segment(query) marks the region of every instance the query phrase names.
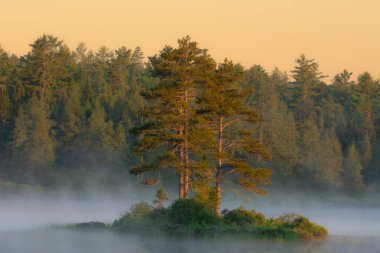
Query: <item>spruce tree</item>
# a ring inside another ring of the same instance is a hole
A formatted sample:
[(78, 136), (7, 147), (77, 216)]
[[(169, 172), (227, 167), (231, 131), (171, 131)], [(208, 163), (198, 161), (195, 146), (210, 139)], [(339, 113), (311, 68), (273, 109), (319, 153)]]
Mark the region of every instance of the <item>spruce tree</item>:
[(82, 110), (80, 102), (80, 92), (79, 87), (76, 83), (72, 83), (67, 87), (66, 91), (62, 97), (62, 114), (58, 121), (61, 135), (64, 142), (69, 143), (79, 134), (81, 130), (82, 118)]
[(297, 64), (292, 72), (292, 77), (294, 81), (291, 86), (293, 95), (291, 108), (292, 107), (295, 113), (297, 125), (302, 127), (302, 125), (307, 119), (310, 114), (317, 109), (316, 107), (318, 99), (319, 99), (323, 92), (324, 86), (322, 81), (326, 76), (322, 74), (319, 70), (319, 66), (314, 59), (307, 59), (305, 55), (303, 54), (296, 59)]
[(380, 96), (380, 84), (372, 78), (372, 77), (367, 71), (359, 76), (357, 84), (352, 87), (354, 93), (358, 98), (360, 102), (359, 103), (358, 112), (359, 110), (359, 123), (358, 121), (360, 138), (358, 142), (358, 146), (361, 154), (362, 160), (362, 165), (367, 168), (372, 157), (372, 148), (374, 141), (376, 137), (375, 124), (377, 117), (374, 111), (377, 104), (377, 100)]
[(67, 46), (63, 44), (63, 41), (59, 41), (56, 37), (49, 35), (43, 35), (31, 44), (32, 50), (27, 55), (22, 57), (20, 66), (23, 82), (31, 94), (38, 94), (42, 101), (45, 102), (46, 98), (52, 99), (51, 98), (57, 88), (67, 85), (71, 80), (72, 68), (74, 63), (74, 59), (70, 51)]
[(26, 105), (20, 108), (12, 136), (11, 148), (12, 150), (13, 160), (23, 169), (21, 177), (29, 181), (46, 182), (47, 178), (51, 172), (52, 167), (56, 158), (55, 153), (55, 148), (56, 144), (52, 130), (52, 122), (48, 119), (46, 111), (40, 99), (34, 96), (33, 96)]
[(363, 179), (363, 175), (362, 173), (363, 169), (358, 151), (354, 143), (348, 147), (343, 163), (343, 177), (345, 186), (350, 189), (360, 189), (364, 187)]
[(12, 84), (14, 78), (14, 72), (18, 59), (15, 55), (9, 55), (0, 45), (0, 155), (5, 150), (4, 148), (9, 137), (14, 119), (15, 114), (13, 111), (13, 107), (11, 90)]
[(261, 66), (257, 65), (246, 71), (242, 80), (240, 81), (242, 86), (253, 90), (252, 94), (246, 98), (246, 104), (252, 109), (258, 112), (260, 121), (253, 126), (255, 130), (255, 137), (266, 146), (267, 151), (271, 153), (270, 159), (265, 165), (278, 170), (282, 173), (288, 174), (292, 174), (298, 159), (298, 148), (296, 143), (297, 137), (297, 131), (293, 114), (288, 109), (286, 104), (280, 100), (281, 95), (280, 92), (281, 86), (284, 86), (287, 81), (286, 75), (278, 70), (273, 74), (276, 76), (269, 76)]
[(343, 157), (339, 141), (336, 136), (335, 132), (331, 129), (327, 129), (322, 135), (320, 141), (317, 141), (314, 145), (310, 146), (309, 150), (307, 154), (305, 163), (306, 167), (306, 178), (312, 181), (315, 185), (320, 186), (331, 186), (338, 187), (342, 186), (342, 169)]

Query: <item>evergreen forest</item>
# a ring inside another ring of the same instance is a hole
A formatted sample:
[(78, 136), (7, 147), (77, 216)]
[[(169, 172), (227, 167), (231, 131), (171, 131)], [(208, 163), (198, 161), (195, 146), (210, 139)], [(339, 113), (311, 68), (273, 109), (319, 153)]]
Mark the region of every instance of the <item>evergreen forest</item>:
[(258, 64), (248, 68), (226, 59), (218, 64), (207, 51), (189, 37), (180, 38), (175, 46), (165, 46), (155, 55), (146, 58), (140, 48), (131, 49), (124, 47), (113, 50), (103, 47), (91, 52), (83, 42), (73, 51), (60, 39), (50, 35), (43, 35), (31, 43), (27, 55), (17, 56), (0, 47), (0, 182), (47, 187), (62, 185), (79, 186), (87, 179), (95, 176), (112, 184), (117, 180), (121, 182), (132, 174), (136, 180), (149, 185), (159, 184), (162, 178), (166, 178), (177, 188), (180, 199), (195, 195), (202, 199), (212, 200), (212, 208), (219, 213), (220, 199), (225, 183), (234, 183), (237, 187), (261, 195), (266, 193), (268, 185), (356, 191), (377, 189), (380, 180), (380, 81), (367, 72), (354, 74), (346, 69), (330, 78), (321, 72), (317, 61), (302, 54), (295, 59), (293, 69), (288, 73), (276, 68), (270, 72)]

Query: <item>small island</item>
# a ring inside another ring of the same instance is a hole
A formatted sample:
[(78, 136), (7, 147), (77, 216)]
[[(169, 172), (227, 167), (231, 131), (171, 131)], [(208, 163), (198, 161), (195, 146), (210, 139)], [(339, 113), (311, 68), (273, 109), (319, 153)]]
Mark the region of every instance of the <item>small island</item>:
[(242, 206), (232, 210), (224, 209), (221, 214), (217, 214), (211, 205), (197, 198), (181, 199), (176, 199), (169, 207), (164, 207), (164, 203), (168, 200), (166, 193), (163, 189), (159, 189), (156, 194), (156, 197), (152, 205), (145, 202), (141, 202), (132, 206), (129, 211), (125, 213), (111, 224), (107, 224), (100, 222), (89, 222), (76, 224), (73, 226), (68, 226), (78, 229), (109, 229), (121, 232), (135, 233), (145, 235), (187, 237), (185, 236), (198, 237), (221, 237), (225, 236), (252, 239), (285, 240), (325, 240), (328, 236), (328, 231), (323, 227), (310, 221), (309, 219), (301, 215), (293, 213), (288, 214), (284, 214), (276, 218), (267, 218), (261, 213), (252, 210), (248, 210)]
[(132, 206), (131, 210), (113, 222), (111, 228), (119, 231), (153, 235), (213, 237), (218, 236), (230, 236), (247, 238), (252, 239), (301, 240), (322, 240), (327, 238), (328, 234), (327, 230), (323, 227), (312, 222), (307, 218), (297, 214), (284, 214), (277, 218), (267, 218), (261, 213), (248, 210), (241, 206), (233, 210), (224, 209), (220, 215), (217, 215), (203, 203), (195, 199), (178, 199), (167, 208), (161, 207), (154, 207), (144, 202)]

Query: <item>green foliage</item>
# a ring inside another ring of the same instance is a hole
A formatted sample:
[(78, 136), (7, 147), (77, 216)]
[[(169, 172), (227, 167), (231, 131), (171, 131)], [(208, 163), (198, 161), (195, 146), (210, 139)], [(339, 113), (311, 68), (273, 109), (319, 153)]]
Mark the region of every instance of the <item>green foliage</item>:
[(43, 35), (31, 44), (32, 50), (25, 56), (21, 58), (20, 70), (22, 73), (22, 79), (31, 91), (39, 94), (41, 100), (45, 101), (46, 98), (51, 102), (52, 96), (56, 93), (55, 89), (59, 87), (67, 84), (70, 82), (74, 63), (70, 51), (66, 45), (65, 45), (55, 37), (50, 35)]
[(151, 212), (152, 212), (153, 208), (153, 207), (144, 202), (143, 202), (136, 204), (131, 207), (131, 211), (129, 214), (131, 217), (136, 218), (141, 218), (145, 216)]
[[(368, 72), (361, 73), (355, 81), (349, 69), (338, 73), (329, 81), (321, 72), (317, 61), (302, 55), (296, 59), (294, 69), (288, 74), (277, 69), (269, 74), (260, 64), (246, 69), (227, 60), (217, 65), (207, 50), (202, 48), (188, 37), (180, 39), (176, 47), (166, 46), (145, 64), (141, 48), (130, 49), (123, 47), (113, 50), (104, 47), (92, 52), (82, 43), (74, 50), (70, 50), (60, 39), (50, 35), (43, 35), (31, 42), (29, 53), (19, 57), (0, 49), (0, 180), (22, 184), (51, 185), (60, 183), (80, 189), (80, 185), (100, 171), (103, 177), (124, 177), (127, 170), (135, 174), (170, 168), (168, 175), (182, 174), (182, 187), (193, 190), (198, 199), (216, 211), (221, 198), (222, 188), (219, 192), (215, 181), (230, 180), (251, 191), (262, 194), (272, 172), (271, 180), (276, 184), (281, 184), (363, 190), (380, 182), (379, 160), (380, 102), (380, 82)], [(222, 150), (219, 150), (218, 120), (222, 119)], [(223, 175), (219, 180), (214, 175), (215, 167), (220, 167)], [(63, 177), (72, 182), (61, 182)]]
[(241, 207), (238, 208), (230, 211), (225, 211), (223, 214), (223, 220), (228, 224), (232, 224), (240, 226), (251, 225), (256, 225), (261, 226), (266, 224), (266, 219), (264, 215), (260, 213), (256, 213), (254, 210), (250, 211), (241, 206)]
[(290, 229), (296, 232), (300, 238), (305, 240), (316, 239), (316, 240), (320, 239), (324, 239), (328, 236), (328, 232), (326, 229), (319, 225), (311, 222), (310, 220), (303, 216), (296, 214), (293, 213), (289, 214), (285, 214), (276, 219), (271, 222), (280, 226), (284, 226), (285, 228)]
[(20, 108), (13, 132), (11, 147), (13, 157), (18, 158), (17, 163), (25, 171), (20, 171), (21, 177), (30, 182), (36, 181), (48, 183), (51, 174), (50, 170), (56, 157), (54, 152), (55, 146), (54, 136), (52, 130), (52, 123), (49, 119), (41, 101), (36, 97), (32, 97), (26, 105)]
[(65, 93), (62, 98), (62, 110), (61, 114), (58, 119), (58, 124), (62, 141), (66, 143), (70, 143), (80, 132), (82, 126), (81, 122), (83, 110), (80, 103), (80, 92), (78, 84), (72, 82), (68, 87)]
[(307, 218), (295, 214), (283, 215), (276, 219), (266, 219), (263, 214), (247, 210), (242, 207), (231, 211), (225, 210), (222, 217), (218, 216), (204, 204), (194, 199), (181, 199), (176, 201), (169, 208), (159, 208), (155, 209), (145, 203), (140, 203), (132, 207), (130, 212), (127, 213), (113, 223), (112, 227), (122, 231), (152, 234), (184, 235), (207, 236), (223, 235), (230, 236), (246, 236), (249, 238), (282, 239), (289, 240), (301, 239), (306, 240), (314, 240), (325, 239), (327, 236), (327, 231), (322, 227), (309, 221)]
[(262, 140), (256, 140), (252, 132), (253, 126), (258, 120), (258, 114), (256, 110), (248, 106), (244, 103), (246, 98), (250, 95), (251, 91), (248, 87), (239, 87), (238, 81), (244, 74), (239, 65), (236, 65), (226, 59), (223, 63), (219, 64), (211, 80), (201, 87), (201, 92), (198, 97), (199, 112), (208, 124), (211, 138), (206, 144), (211, 157), (211, 167), (216, 165), (215, 192), (214, 210), (219, 215), (222, 189), (222, 179), (227, 178), (230, 173), (232, 180), (246, 190), (259, 194), (264, 194), (265, 190), (259, 187), (270, 182), (271, 170), (267, 168), (254, 168), (245, 155), (238, 156), (234, 155), (237, 153), (254, 155), (260, 159), (268, 159), (269, 155), (265, 150)]
[[(140, 174), (144, 172), (158, 169), (167, 168), (173, 169), (179, 176), (179, 194), (180, 198), (187, 198), (189, 193), (189, 179), (193, 170), (190, 166), (190, 159), (195, 153), (195, 149), (199, 150), (199, 145), (190, 145), (202, 141), (199, 137), (196, 125), (198, 122), (194, 103), (189, 102), (198, 94), (197, 86), (206, 82), (215, 67), (215, 63), (206, 50), (198, 47), (198, 43), (193, 41), (188, 36), (178, 40), (178, 47), (174, 48), (169, 46), (164, 47), (159, 54), (149, 58), (151, 68), (150, 71), (153, 77), (158, 81), (141, 93), (148, 102), (146, 107), (142, 114), (145, 119), (145, 123), (136, 129), (139, 135), (135, 149), (136, 152), (143, 157), (144, 164), (135, 167), (132, 171), (133, 174)], [(154, 152), (155, 157), (145, 157)], [(162, 157), (171, 157), (163, 161)]]
[(219, 223), (219, 219), (217, 215), (211, 210), (206, 207), (203, 203), (198, 201), (194, 199), (184, 199), (180, 200), (176, 200), (169, 208), (169, 214), (171, 221), (174, 225), (184, 227), (203, 226), (207, 226), (216, 225)]
[(330, 130), (325, 132), (322, 136), (320, 141), (318, 140), (314, 146), (310, 147), (306, 160), (306, 164), (307, 171), (306, 175), (312, 178), (314, 182), (320, 185), (326, 185), (341, 186), (342, 182), (341, 180), (342, 164), (342, 153), (340, 144), (334, 132)]
[(343, 162), (343, 167), (344, 171), (343, 174), (343, 178), (345, 182), (346, 187), (353, 189), (359, 189), (363, 187), (364, 185), (363, 180), (363, 176), (362, 172), (363, 168), (361, 163), (359, 154), (357, 149), (355, 145), (353, 143), (348, 149), (346, 153), (346, 156)]
[(124, 231), (136, 230), (141, 232), (147, 230), (148, 232), (152, 225), (149, 218), (154, 209), (153, 207), (144, 202), (142, 202), (132, 206), (130, 212), (128, 212), (120, 217), (120, 219), (114, 221), (112, 225), (114, 227)]
[(75, 228), (80, 229), (103, 229), (107, 228), (107, 225), (105, 223), (101, 222), (91, 221), (92, 222), (81, 223), (75, 224)]

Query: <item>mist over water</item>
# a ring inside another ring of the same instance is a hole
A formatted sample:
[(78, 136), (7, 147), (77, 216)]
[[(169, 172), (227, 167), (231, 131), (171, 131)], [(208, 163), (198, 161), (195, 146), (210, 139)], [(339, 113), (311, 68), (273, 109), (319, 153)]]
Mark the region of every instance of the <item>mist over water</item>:
[(267, 216), (272, 217), (291, 212), (299, 213), (324, 226), (329, 230), (330, 236), (328, 240), (323, 242), (294, 242), (262, 241), (231, 238), (200, 239), (152, 237), (120, 233), (102, 230), (96, 231), (55, 228), (48, 228), (53, 224), (66, 224), (93, 221), (101, 221), (110, 223), (137, 202), (141, 201), (152, 202), (154, 189), (141, 192), (117, 195), (111, 194), (101, 194), (79, 197), (71, 194), (39, 195), (32, 195), (0, 198), (0, 252), (12, 253), (27, 252), (37, 253), (60, 252), (96, 253), (101, 252), (125, 252), (130, 253), (149, 252), (190, 252), (205, 253), (219, 252), (302, 252), (321, 253), (380, 252), (380, 206), (356, 203), (342, 204), (338, 196), (336, 201), (326, 201), (308, 196), (281, 195), (273, 193), (263, 198), (255, 198), (250, 201), (228, 194), (224, 200), (224, 208), (235, 208), (241, 205), (262, 212)]
[(39, 228), (51, 225), (70, 224), (92, 221), (101, 221), (106, 223), (110, 223), (128, 210), (132, 205), (142, 201), (151, 202), (156, 189), (147, 187), (143, 188), (135, 183), (122, 187), (121, 191), (111, 192), (96, 187), (88, 188), (81, 193), (77, 192), (68, 191), (64, 189), (48, 193), (35, 193), (0, 196), (0, 231), (9, 230), (15, 230)]
[(272, 217), (276, 217), (285, 213), (297, 213), (305, 216), (327, 228), (330, 235), (359, 236), (365, 236), (380, 237), (380, 204), (368, 203), (370, 199), (366, 198), (362, 201), (358, 200), (346, 202), (349, 200), (343, 196), (328, 196), (324, 199), (317, 198), (309, 194), (301, 195), (284, 194), (279, 196), (275, 196), (271, 195), (267, 197), (253, 199), (252, 201), (245, 201), (241, 199), (229, 197), (225, 208), (233, 208), (242, 205), (248, 208), (261, 212), (267, 216)]
[(277, 252), (286, 253), (294, 252), (301, 253), (358, 253), (356, 252), (377, 253), (380, 249), (380, 242), (378, 238), (368, 237), (341, 237), (333, 236), (326, 241), (322, 242), (291, 242), (269, 241), (253, 241), (230, 238), (201, 239), (153, 237), (125, 234), (109, 231), (82, 231), (63, 229), (39, 229), (37, 230), (24, 230), (9, 232), (0, 232), (0, 252), (15, 253), (25, 252), (36, 253), (54, 252), (63, 253), (99, 253), (103, 252), (112, 253), (148, 253), (152, 252), (159, 253), (175, 252), (190, 253), (229, 253), (233, 252), (242, 253), (254, 252), (261, 253), (273, 253)]
[(4, 199), (0, 200), (0, 230), (14, 230), (27, 229), (45, 226), (53, 224), (63, 224), (76, 223), (90, 221), (101, 221), (109, 223), (118, 217), (133, 204), (133, 200), (129, 200), (118, 198), (113, 198), (109, 196), (82, 198), (73, 198), (66, 195), (61, 197), (28, 197), (30, 198), (19, 197), (11, 199)]

